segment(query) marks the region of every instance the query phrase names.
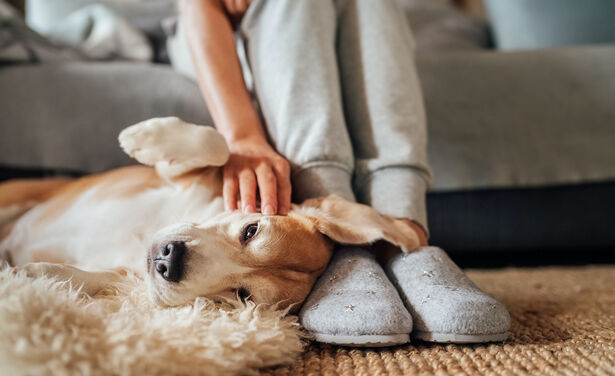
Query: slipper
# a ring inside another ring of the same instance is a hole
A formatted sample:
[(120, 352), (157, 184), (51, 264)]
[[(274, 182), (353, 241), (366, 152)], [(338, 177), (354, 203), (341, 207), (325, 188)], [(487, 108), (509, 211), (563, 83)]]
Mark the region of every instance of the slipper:
[(409, 342), (409, 334), (412, 329), (412, 319), (397, 292), (372, 254), (361, 248), (350, 247), (336, 250), (327, 269), (317, 282), (301, 311), (299, 316), (301, 324), (313, 335), (316, 341), (338, 345), (379, 347), (403, 344)]
[(423, 340), (433, 342), (475, 343), (502, 341), (506, 339), (511, 319), (506, 308), (499, 302), (481, 291), (441, 249), (436, 247), (420, 247), (414, 252), (396, 255), (386, 266), (388, 275), (397, 288), (414, 320), (414, 330), (411, 336)]

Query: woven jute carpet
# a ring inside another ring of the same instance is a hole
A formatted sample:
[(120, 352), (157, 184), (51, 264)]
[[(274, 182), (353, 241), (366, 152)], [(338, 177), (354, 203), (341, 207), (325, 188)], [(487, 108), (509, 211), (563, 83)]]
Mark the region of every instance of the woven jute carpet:
[(615, 266), (589, 266), (585, 267), (558, 267), (525, 269), (471, 270), (466, 272), (478, 286), (505, 304), (511, 313), (512, 321), (509, 339), (505, 343), (477, 345), (436, 345), (416, 341), (412, 344), (393, 348), (375, 349), (346, 348), (314, 344), (310, 345), (293, 366), (267, 370), (264, 374), (281, 375), (450, 375), (615, 375)]

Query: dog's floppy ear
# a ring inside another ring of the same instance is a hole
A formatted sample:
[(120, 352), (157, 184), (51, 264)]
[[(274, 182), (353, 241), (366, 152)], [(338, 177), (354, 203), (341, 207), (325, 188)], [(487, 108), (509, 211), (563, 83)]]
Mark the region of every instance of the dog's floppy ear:
[(295, 208), (295, 213), (306, 216), (312, 220), (318, 230), (336, 242), (346, 244), (369, 244), (381, 239), (401, 248), (405, 252), (409, 252), (419, 247), (419, 239), (417, 234), (409, 225), (393, 217), (380, 214), (370, 207), (366, 205), (350, 202), (334, 195), (307, 200)]

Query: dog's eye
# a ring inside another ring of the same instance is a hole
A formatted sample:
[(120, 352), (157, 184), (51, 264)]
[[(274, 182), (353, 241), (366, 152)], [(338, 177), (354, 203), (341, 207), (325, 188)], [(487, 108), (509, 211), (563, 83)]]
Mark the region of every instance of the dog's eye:
[(258, 223), (254, 223), (246, 226), (243, 231), (242, 238), (241, 236), (242, 243), (246, 243), (257, 234), (259, 228)]
[(236, 288), (236, 293), (239, 298), (242, 302), (244, 302), (249, 298), (251, 294), (250, 293), (247, 289), (243, 288), (238, 288), (237, 290)]

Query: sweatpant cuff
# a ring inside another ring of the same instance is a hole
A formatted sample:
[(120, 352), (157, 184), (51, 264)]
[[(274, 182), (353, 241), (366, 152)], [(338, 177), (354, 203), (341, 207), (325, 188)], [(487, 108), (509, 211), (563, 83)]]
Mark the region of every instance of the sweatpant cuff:
[(351, 185), (352, 176), (350, 172), (341, 167), (325, 165), (316, 166), (304, 168), (292, 174), (292, 179), (293, 201), (299, 203), (310, 198), (327, 196), (331, 194), (334, 194), (352, 202), (356, 201)]
[(404, 218), (412, 220), (416, 222), (428, 233), (426, 209), (426, 194), (428, 185), (425, 179), (415, 170), (411, 168), (401, 167), (391, 167), (374, 171), (363, 183), (361, 187), (356, 187), (358, 201), (371, 206), (380, 213), (399, 218)]

